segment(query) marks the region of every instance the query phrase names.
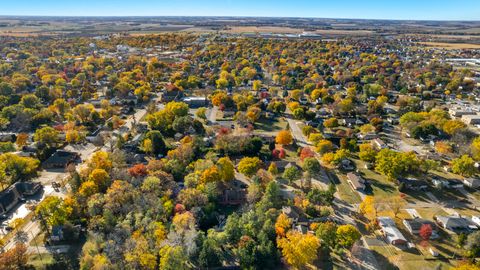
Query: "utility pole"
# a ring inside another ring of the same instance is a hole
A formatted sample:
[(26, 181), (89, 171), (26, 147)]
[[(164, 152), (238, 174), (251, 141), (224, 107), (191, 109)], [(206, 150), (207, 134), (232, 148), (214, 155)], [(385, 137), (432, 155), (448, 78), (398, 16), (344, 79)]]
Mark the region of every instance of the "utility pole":
[[(37, 252), (41, 260), (43, 260), (38, 246), (37, 240), (33, 241), (35, 242), (35, 247), (36, 245)], [(34, 237), (33, 232), (30, 231), (30, 233), (32, 236), (32, 240), (35, 239), (35, 235)]]

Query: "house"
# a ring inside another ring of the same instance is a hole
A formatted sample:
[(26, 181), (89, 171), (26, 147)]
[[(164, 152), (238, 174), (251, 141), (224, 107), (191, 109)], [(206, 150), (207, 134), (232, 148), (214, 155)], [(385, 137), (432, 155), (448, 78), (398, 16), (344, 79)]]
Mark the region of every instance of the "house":
[(418, 235), (420, 231), (420, 228), (424, 225), (430, 225), (432, 229), (432, 234), (436, 233), (436, 224), (432, 221), (420, 218), (416, 217), (418, 218), (410, 219), (404, 219), (403, 222), (404, 225), (409, 232), (414, 235)]
[(465, 124), (470, 125), (479, 125), (480, 123), (480, 115), (476, 114), (474, 115), (463, 115), (461, 118), (461, 119)]
[(77, 153), (63, 150), (57, 150), (56, 152), (45, 161), (43, 162), (42, 167), (45, 169), (62, 169), (66, 168), (69, 164), (76, 162), (80, 157), (81, 156)]
[(355, 169), (355, 167), (353, 163), (350, 159), (346, 159), (346, 158), (342, 160), (341, 159), (340, 166), (339, 166), (342, 170), (347, 171), (351, 171)]
[(168, 90), (163, 92), (161, 96), (161, 100), (162, 102), (166, 102), (177, 101), (182, 99), (184, 95), (182, 91), (175, 89), (174, 90), (168, 91)]
[(398, 180), (399, 184), (402, 184), (404, 188), (411, 190), (415, 190), (417, 191), (424, 190), (428, 189), (428, 184), (426, 181), (420, 180), (413, 178), (399, 178)]
[(283, 206), (282, 209), (282, 213), (284, 214), (290, 219), (294, 222), (296, 222), (299, 220), (300, 216), (299, 211), (295, 208), (297, 207), (291, 206)]
[(407, 243), (406, 239), (396, 226), (395, 223), (392, 218), (388, 217), (378, 217), (377, 220), (382, 232), (386, 238), (386, 239), (389, 244), (396, 245), (403, 245)]
[(372, 140), (378, 138), (378, 135), (375, 133), (372, 132), (364, 134), (361, 133), (357, 135), (358, 138), (362, 140)]
[(373, 139), (371, 143), (372, 143), (372, 147), (373, 147), (377, 150), (381, 150), (389, 147), (387, 145), (383, 140), (379, 139), (381, 138), (376, 138), (374, 139)]
[(234, 188), (232, 189), (228, 189), (223, 191), (223, 193), (221, 197), (220, 203), (226, 205), (238, 205), (243, 203), (246, 202), (247, 189), (238, 188)]
[(32, 196), (38, 193), (43, 187), (40, 183), (34, 182), (17, 182), (5, 190), (0, 193), (0, 215), (4, 215), (13, 208), (21, 201), (26, 197)]
[(445, 229), (453, 232), (458, 234), (461, 233), (470, 232), (479, 228), (477, 226), (474, 222), (463, 217), (457, 216), (438, 216), (434, 218), (438, 224)]
[(468, 187), (474, 189), (480, 187), (480, 179), (476, 178), (464, 178), (463, 180), (463, 184)]
[(354, 173), (348, 173), (347, 176), (347, 180), (348, 182), (354, 190), (364, 192), (366, 188), (366, 181), (360, 176)]
[(208, 106), (209, 102), (207, 98), (205, 97), (197, 97), (191, 96), (193, 97), (186, 97), (181, 100), (189, 106), (189, 108), (195, 108), (204, 107)]
[(462, 188), (464, 184), (465, 183), (463, 183), (459, 181), (447, 179), (441, 179), (435, 178), (431, 180), (433, 184), (436, 188), (438, 188), (457, 189)]
[(472, 216), (471, 220), (480, 228), (480, 216)]

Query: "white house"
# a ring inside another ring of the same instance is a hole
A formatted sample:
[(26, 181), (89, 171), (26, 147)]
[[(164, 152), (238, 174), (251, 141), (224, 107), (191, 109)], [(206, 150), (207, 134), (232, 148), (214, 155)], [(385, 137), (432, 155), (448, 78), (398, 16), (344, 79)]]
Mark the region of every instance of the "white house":
[(377, 220), (381, 229), (382, 232), (386, 238), (388, 243), (394, 245), (402, 245), (407, 243), (406, 239), (396, 226), (395, 223), (392, 218), (388, 217), (378, 217)]

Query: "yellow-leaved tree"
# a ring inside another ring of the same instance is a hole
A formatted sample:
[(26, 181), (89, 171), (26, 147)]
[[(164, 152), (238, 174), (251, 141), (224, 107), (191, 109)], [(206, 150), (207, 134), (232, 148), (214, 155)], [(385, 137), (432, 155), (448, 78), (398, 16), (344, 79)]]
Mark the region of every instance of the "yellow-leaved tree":
[(309, 233), (305, 234), (295, 231), (291, 231), (286, 234), (286, 238), (281, 238), (277, 240), (278, 247), (282, 249), (282, 255), (286, 258), (287, 263), (298, 269), (307, 265), (311, 263), (317, 259), (318, 254), (318, 250), (320, 246), (320, 240), (315, 236)]

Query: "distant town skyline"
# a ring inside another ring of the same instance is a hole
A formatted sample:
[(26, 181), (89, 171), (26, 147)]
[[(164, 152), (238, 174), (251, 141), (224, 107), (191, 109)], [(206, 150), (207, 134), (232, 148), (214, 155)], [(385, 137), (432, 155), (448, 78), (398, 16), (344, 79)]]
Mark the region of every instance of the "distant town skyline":
[(420, 20), (480, 20), (480, 0), (399, 0), (395, 1), (375, 0), (339, 0), (335, 1), (313, 0), (280, 1), (270, 0), (245, 0), (241, 1), (227, 0), (144, 0), (131, 1), (119, 0), (83, 0), (79, 1), (65, 0), (45, 0), (41, 1), (33, 0), (18, 0), (14, 1), (2, 1), (0, 15), (37, 16), (247, 16), (270, 17), (304, 17), (327, 18), (364, 19)]

